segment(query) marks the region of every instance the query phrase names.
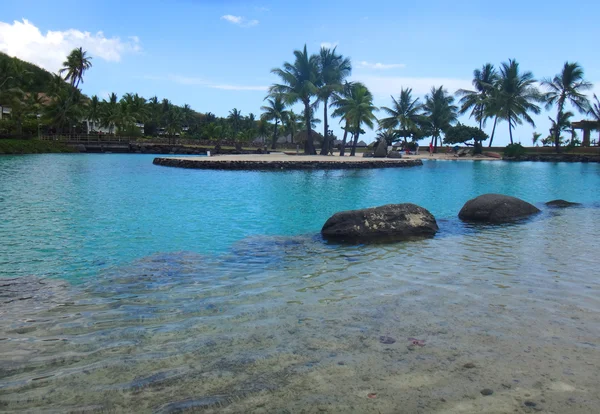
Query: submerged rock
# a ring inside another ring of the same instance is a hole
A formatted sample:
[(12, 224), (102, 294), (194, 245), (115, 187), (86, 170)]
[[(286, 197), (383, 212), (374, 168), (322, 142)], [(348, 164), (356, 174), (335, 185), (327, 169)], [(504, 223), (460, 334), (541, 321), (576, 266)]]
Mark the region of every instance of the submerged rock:
[(491, 223), (502, 223), (509, 222), (538, 213), (540, 210), (531, 204), (518, 198), (499, 194), (484, 194), (468, 201), (462, 208), (459, 213), (459, 218), (464, 221)]
[(340, 212), (335, 214), (327, 220), (321, 231), (324, 238), (341, 241), (357, 242), (380, 241), (396, 241), (409, 239), (417, 237), (433, 237), (438, 230), (438, 226), (434, 217), (428, 210), (414, 204), (407, 203), (403, 204), (391, 204), (378, 207)]
[(544, 204), (549, 207), (564, 208), (582, 205), (580, 203), (570, 202), (565, 200), (559, 199), (555, 200), (553, 200), (546, 203)]

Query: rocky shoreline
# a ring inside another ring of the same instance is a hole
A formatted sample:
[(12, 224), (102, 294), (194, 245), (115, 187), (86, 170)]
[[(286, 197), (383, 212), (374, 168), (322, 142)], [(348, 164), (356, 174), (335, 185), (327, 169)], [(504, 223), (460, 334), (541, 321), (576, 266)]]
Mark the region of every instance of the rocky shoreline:
[(600, 163), (600, 154), (598, 155), (590, 154), (592, 155), (582, 154), (569, 154), (563, 153), (561, 154), (527, 154), (522, 156), (514, 157), (503, 157), (502, 159), (505, 161), (525, 161), (548, 162), (581, 162), (586, 163), (593, 162)]
[(159, 157), (154, 159), (153, 164), (162, 166), (195, 169), (226, 170), (321, 170), (344, 169), (399, 168), (420, 166), (424, 165), (420, 159), (410, 160), (377, 160), (373, 159), (357, 161), (344, 160), (343, 162), (337, 161), (327, 161), (287, 160), (283, 161), (273, 160), (232, 160), (220, 159), (217, 157), (213, 160), (206, 160), (175, 158), (161, 158)]

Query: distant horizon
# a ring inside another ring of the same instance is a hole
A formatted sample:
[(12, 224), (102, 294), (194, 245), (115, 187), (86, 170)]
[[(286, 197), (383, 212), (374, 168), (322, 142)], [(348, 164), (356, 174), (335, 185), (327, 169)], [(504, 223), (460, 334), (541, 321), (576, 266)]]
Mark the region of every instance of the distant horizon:
[[(434, 5), (403, 7), (391, 1), (381, 1), (369, 8), (335, 7), (335, 1), (324, 6), (310, 0), (304, 9), (321, 11), (312, 14), (294, 4), (279, 5), (274, 2), (193, 2), (180, 0), (168, 5), (151, 2), (137, 5), (111, 1), (86, 7), (68, 7), (69, 1), (59, 1), (51, 5), (38, 1), (4, 6), (0, 27), (0, 51), (56, 72), (71, 48), (82, 46), (93, 58), (93, 67), (86, 74), (81, 88), (86, 95), (104, 98), (114, 91), (120, 96), (128, 92), (168, 99), (178, 105), (189, 104), (196, 112), (210, 112), (223, 117), (233, 108), (258, 116), (269, 86), (277, 80), (269, 71), (293, 59), (293, 51), (307, 44), (309, 53), (317, 53), (321, 46), (336, 47), (338, 52), (352, 59), (353, 71), (350, 79), (365, 83), (373, 94), (376, 107), (391, 106), (390, 94), (397, 98), (401, 87), (409, 87), (421, 100), (431, 87), (443, 85), (452, 95), (459, 88), (471, 89), (472, 71), (489, 62), (497, 66), (511, 58), (517, 59), (523, 71), (532, 71), (537, 80), (552, 77), (560, 71), (565, 61), (578, 61), (585, 70), (585, 78), (595, 85), (589, 95), (600, 94), (600, 58), (591, 52), (600, 32), (592, 16), (600, 15), (600, 5), (589, 3), (585, 16), (567, 17), (538, 0), (526, 5), (510, 1), (503, 12), (485, 4), (474, 9), (463, 4), (450, 6), (436, 1)], [(537, 128), (524, 124), (514, 130), (515, 141), (530, 147), (533, 130), (547, 137), (555, 108), (533, 117)], [(507, 122), (498, 122), (494, 145), (503, 146), (509, 142)], [(338, 119), (330, 118), (330, 127), (339, 140), (343, 134)], [(367, 129), (361, 139), (372, 143), (377, 131)], [(548, 32), (547, 27), (565, 27), (565, 34)], [(475, 126), (474, 120), (462, 115), (459, 122)], [(578, 121), (587, 117), (575, 112), (574, 120)], [(536, 20), (526, 19), (527, 13), (535, 13)], [(483, 129), (490, 135), (492, 121)], [(510, 14), (511, 6), (521, 14)], [(314, 129), (322, 133), (323, 123)], [(294, 105), (294, 110), (300, 113), (300, 105)]]

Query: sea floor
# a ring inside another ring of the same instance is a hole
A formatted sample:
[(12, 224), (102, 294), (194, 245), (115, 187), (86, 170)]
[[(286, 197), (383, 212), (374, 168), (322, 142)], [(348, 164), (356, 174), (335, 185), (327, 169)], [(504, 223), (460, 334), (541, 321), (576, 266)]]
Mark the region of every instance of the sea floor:
[(600, 404), (600, 293), (595, 246), (590, 243), (598, 233), (597, 209), (580, 208), (556, 212), (519, 225), (471, 228), (455, 223), (434, 239), (389, 245), (345, 246), (326, 244), (316, 236), (247, 238), (234, 246), (226, 255), (206, 256), (190, 252), (159, 253), (107, 271), (80, 285), (54, 279), (31, 277), (0, 280), (0, 412), (175, 412), (388, 413), (596, 413)]

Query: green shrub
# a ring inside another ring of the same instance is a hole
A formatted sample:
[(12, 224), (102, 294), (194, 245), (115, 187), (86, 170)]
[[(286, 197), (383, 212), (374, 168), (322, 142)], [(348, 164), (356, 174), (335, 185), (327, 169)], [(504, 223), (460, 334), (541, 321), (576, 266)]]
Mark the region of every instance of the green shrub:
[(524, 147), (519, 143), (514, 143), (506, 146), (504, 152), (504, 156), (511, 157), (517, 157), (525, 155), (526, 151)]

